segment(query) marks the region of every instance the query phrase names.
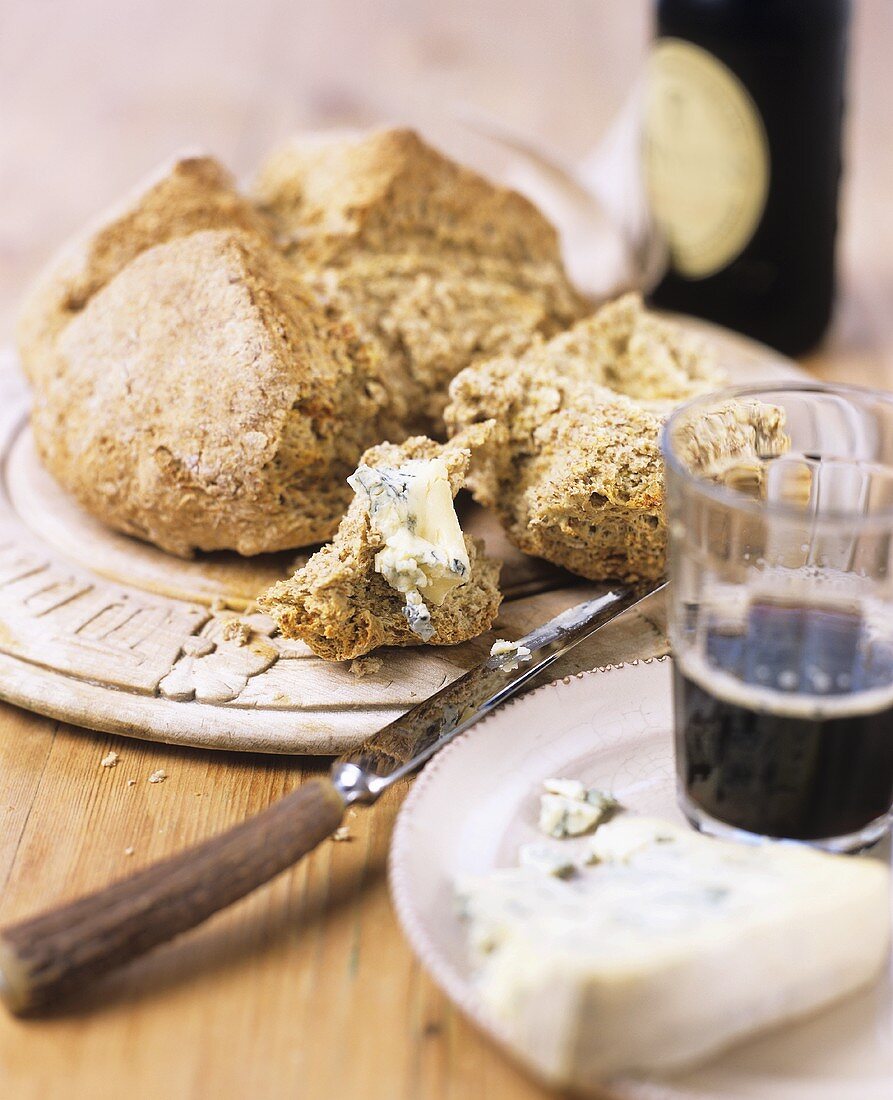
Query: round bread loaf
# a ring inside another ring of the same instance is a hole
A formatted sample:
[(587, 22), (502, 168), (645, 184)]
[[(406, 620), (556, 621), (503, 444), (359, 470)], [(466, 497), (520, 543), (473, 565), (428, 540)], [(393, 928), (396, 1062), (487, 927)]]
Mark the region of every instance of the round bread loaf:
[(38, 387), (31, 421), (40, 454), (52, 474), (92, 513), (110, 525), (178, 554), (229, 548), (249, 555), (323, 541), (333, 533), (352, 496), (346, 481), (363, 449), (380, 436), (376, 419), (384, 399), (375, 361), (349, 324), (325, 313), (291, 266), (257, 236), (227, 229), (194, 233), (145, 250), (96, 293), (58, 336)]

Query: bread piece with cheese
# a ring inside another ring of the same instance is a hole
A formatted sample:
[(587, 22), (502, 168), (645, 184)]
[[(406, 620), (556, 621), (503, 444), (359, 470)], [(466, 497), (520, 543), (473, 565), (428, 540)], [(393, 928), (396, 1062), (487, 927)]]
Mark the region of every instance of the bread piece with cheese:
[(499, 564), (484, 556), (483, 543), (462, 533), (452, 500), (463, 484), (472, 456), (491, 429), (482, 424), (443, 446), (423, 437), (413, 437), (401, 445), (383, 444), (368, 450), (350, 481), (356, 493), (332, 543), (322, 548), (292, 579), (277, 583), (257, 603), (274, 617), (284, 636), (302, 639), (317, 655), (329, 660), (349, 660), (384, 645), (456, 644), (485, 632), (496, 618), (501, 598), (498, 587)]
[[(658, 578), (665, 570), (666, 528), (663, 506), (664, 477), (659, 441), (665, 415), (675, 404), (719, 385), (724, 378), (706, 345), (674, 324), (646, 311), (638, 295), (628, 295), (546, 343), (535, 344), (519, 358), (503, 356), (465, 370), (451, 383), (446, 419), (450, 433), (493, 417), (499, 430), (468, 482), (477, 500), (496, 511), (511, 541), (519, 548), (593, 580), (618, 579), (629, 581)], [(737, 455), (756, 438), (764, 440), (781, 431), (779, 413), (764, 406), (747, 406), (753, 432), (714, 433), (717, 448)]]
[(669, 1072), (692, 1066), (747, 1036), (812, 1013), (874, 981), (887, 963), (890, 933), (890, 874), (880, 860), (835, 856), (784, 844), (742, 845), (708, 838), (671, 823), (623, 815), (600, 827), (589, 843), (589, 862), (581, 862), (574, 874), (562, 880), (531, 866), (501, 869), (458, 885), (461, 902), (468, 925), (479, 996), (498, 1033), (518, 1057), (551, 1083), (589, 1091), (608, 1077)]
[(333, 534), (352, 496), (345, 481), (365, 448), (381, 437), (378, 416), (384, 400), (377, 361), (349, 323), (328, 316), (294, 270), (259, 235), (227, 230), (192, 233), (145, 250), (99, 290), (59, 334), (35, 395), (31, 419), (39, 453), (51, 473), (87, 510), (107, 524), (179, 555), (226, 548), (250, 555), (322, 541)]
[(17, 334), (21, 361), (28, 376), (36, 382), (52, 357), (54, 343), (67, 324), (83, 310), (93, 296), (138, 255), (157, 244), (201, 230), (226, 228), (240, 230), (271, 240), (267, 219), (245, 198), (238, 193), (230, 173), (209, 155), (182, 156), (160, 169), (73, 239), (53, 258), (22, 303)]
[(261, 168), (253, 190), (263, 211), (274, 222), (279, 242), (321, 296), (349, 314), (382, 348), (396, 426), (410, 430), (442, 432), (442, 415), (449, 380), (467, 364), (502, 353), (519, 354), (537, 336), (551, 336), (581, 316), (585, 306), (565, 277), (556, 230), (529, 201), (514, 191), (493, 184), (430, 147), (412, 130), (394, 128), (353, 139), (294, 141), (275, 151)]

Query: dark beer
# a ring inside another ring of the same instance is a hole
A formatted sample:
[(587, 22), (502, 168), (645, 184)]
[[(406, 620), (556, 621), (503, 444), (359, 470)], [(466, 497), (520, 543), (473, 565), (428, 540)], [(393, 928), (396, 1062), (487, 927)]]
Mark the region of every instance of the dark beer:
[(857, 609), (792, 606), (779, 603), (755, 603), (740, 630), (723, 625), (708, 631), (704, 657), (675, 668), (676, 748), (678, 782), (690, 805), (722, 823), (756, 834), (804, 840), (820, 840), (858, 834), (888, 813), (893, 802), (893, 650), (888, 641), (876, 638)]
[(848, 0), (658, 0), (645, 129), (645, 171), (654, 216), (670, 241), (670, 269), (652, 296), (655, 305), (708, 318), (766, 342), (790, 355), (806, 351), (819, 340), (829, 320), (833, 297), (846, 45), (850, 6)]

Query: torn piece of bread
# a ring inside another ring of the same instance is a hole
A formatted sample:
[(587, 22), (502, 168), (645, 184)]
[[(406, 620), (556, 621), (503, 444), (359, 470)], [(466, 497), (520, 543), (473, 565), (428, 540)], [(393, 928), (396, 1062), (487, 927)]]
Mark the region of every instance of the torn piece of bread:
[(499, 564), (485, 556), (482, 542), (461, 533), (452, 500), (464, 482), (473, 455), (491, 432), (492, 425), (478, 425), (445, 445), (417, 436), (400, 445), (382, 444), (367, 451), (351, 481), (357, 491), (332, 543), (322, 548), (290, 579), (278, 583), (258, 600), (258, 606), (272, 615), (285, 637), (302, 639), (317, 655), (329, 660), (349, 660), (384, 645), (456, 644), (485, 632), (496, 618), (501, 598), (498, 586)]
[(328, 317), (291, 267), (257, 235), (218, 229), (180, 237), (142, 252), (93, 296), (60, 334), (35, 396), (32, 420), (37, 447), (49, 471), (87, 510), (111, 526), (184, 556), (194, 550), (234, 549), (245, 555), (318, 542), (332, 535), (352, 496), (345, 482), (365, 447), (381, 437), (377, 419), (384, 398), (377, 362), (349, 324)]
[(628, 293), (608, 303), (565, 335), (566, 345), (559, 341), (552, 344), (549, 354), (551, 361), (566, 356), (579, 368), (593, 372), (588, 375), (590, 381), (597, 381), (615, 391), (647, 405), (666, 411), (667, 404), (674, 405), (719, 387), (726, 382), (725, 374), (717, 365), (709, 347), (701, 337), (685, 330), (678, 324), (644, 308), (640, 294)]
[(590, 579), (655, 580), (665, 569), (666, 524), (663, 512), (663, 466), (658, 443), (664, 414), (676, 403), (717, 386), (723, 379), (704, 346), (676, 325), (645, 311), (637, 295), (625, 296), (549, 342), (533, 346), (519, 358), (504, 356), (464, 370), (452, 383), (446, 418), (451, 433), (493, 418), (499, 427), (485, 448), (469, 482), (476, 499), (496, 511), (511, 541), (518, 547)]
[(395, 426), (410, 430), (441, 432), (448, 381), (466, 365), (504, 352), (518, 354), (537, 336), (552, 336), (583, 314), (584, 304), (566, 279), (555, 229), (525, 197), (493, 184), (429, 147), (411, 129), (380, 131), (353, 141), (293, 142), (274, 152), (262, 167), (254, 187), (260, 206), (275, 225), (278, 241), (318, 293), (357, 320), (363, 332), (377, 340), (383, 350)]
[(230, 173), (212, 157), (198, 155), (181, 157), (164, 166), (62, 248), (39, 277), (22, 304), (17, 333), (21, 363), (31, 379), (36, 381), (51, 358), (55, 340), (70, 320), (83, 310), (92, 297), (132, 260), (152, 246), (203, 229), (236, 228), (270, 240), (268, 221), (249, 201), (238, 193)]

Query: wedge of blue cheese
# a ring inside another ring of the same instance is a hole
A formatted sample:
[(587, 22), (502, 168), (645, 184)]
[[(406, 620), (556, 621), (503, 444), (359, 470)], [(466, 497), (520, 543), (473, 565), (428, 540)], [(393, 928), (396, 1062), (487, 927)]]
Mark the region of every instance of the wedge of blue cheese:
[(449, 593), (467, 582), (471, 565), (454, 504), (447, 465), (442, 457), (409, 460), (397, 468), (362, 466), (347, 480), (356, 493), (364, 495), (368, 503), (370, 525), (383, 543), (375, 556), (375, 570), (405, 598), (404, 614), (410, 629), (426, 642), (434, 635), (429, 605), (440, 606)]
[(468, 929), (478, 995), (505, 1042), (546, 1081), (586, 1090), (611, 1076), (660, 1073), (692, 1066), (746, 1036), (809, 1014), (875, 980), (888, 958), (890, 928), (888, 868), (875, 859), (842, 857), (782, 844), (747, 846), (711, 839), (664, 821), (623, 815), (600, 827), (588, 843), (592, 862), (578, 862), (573, 874), (563, 879), (531, 862), (459, 883), (457, 890)]

